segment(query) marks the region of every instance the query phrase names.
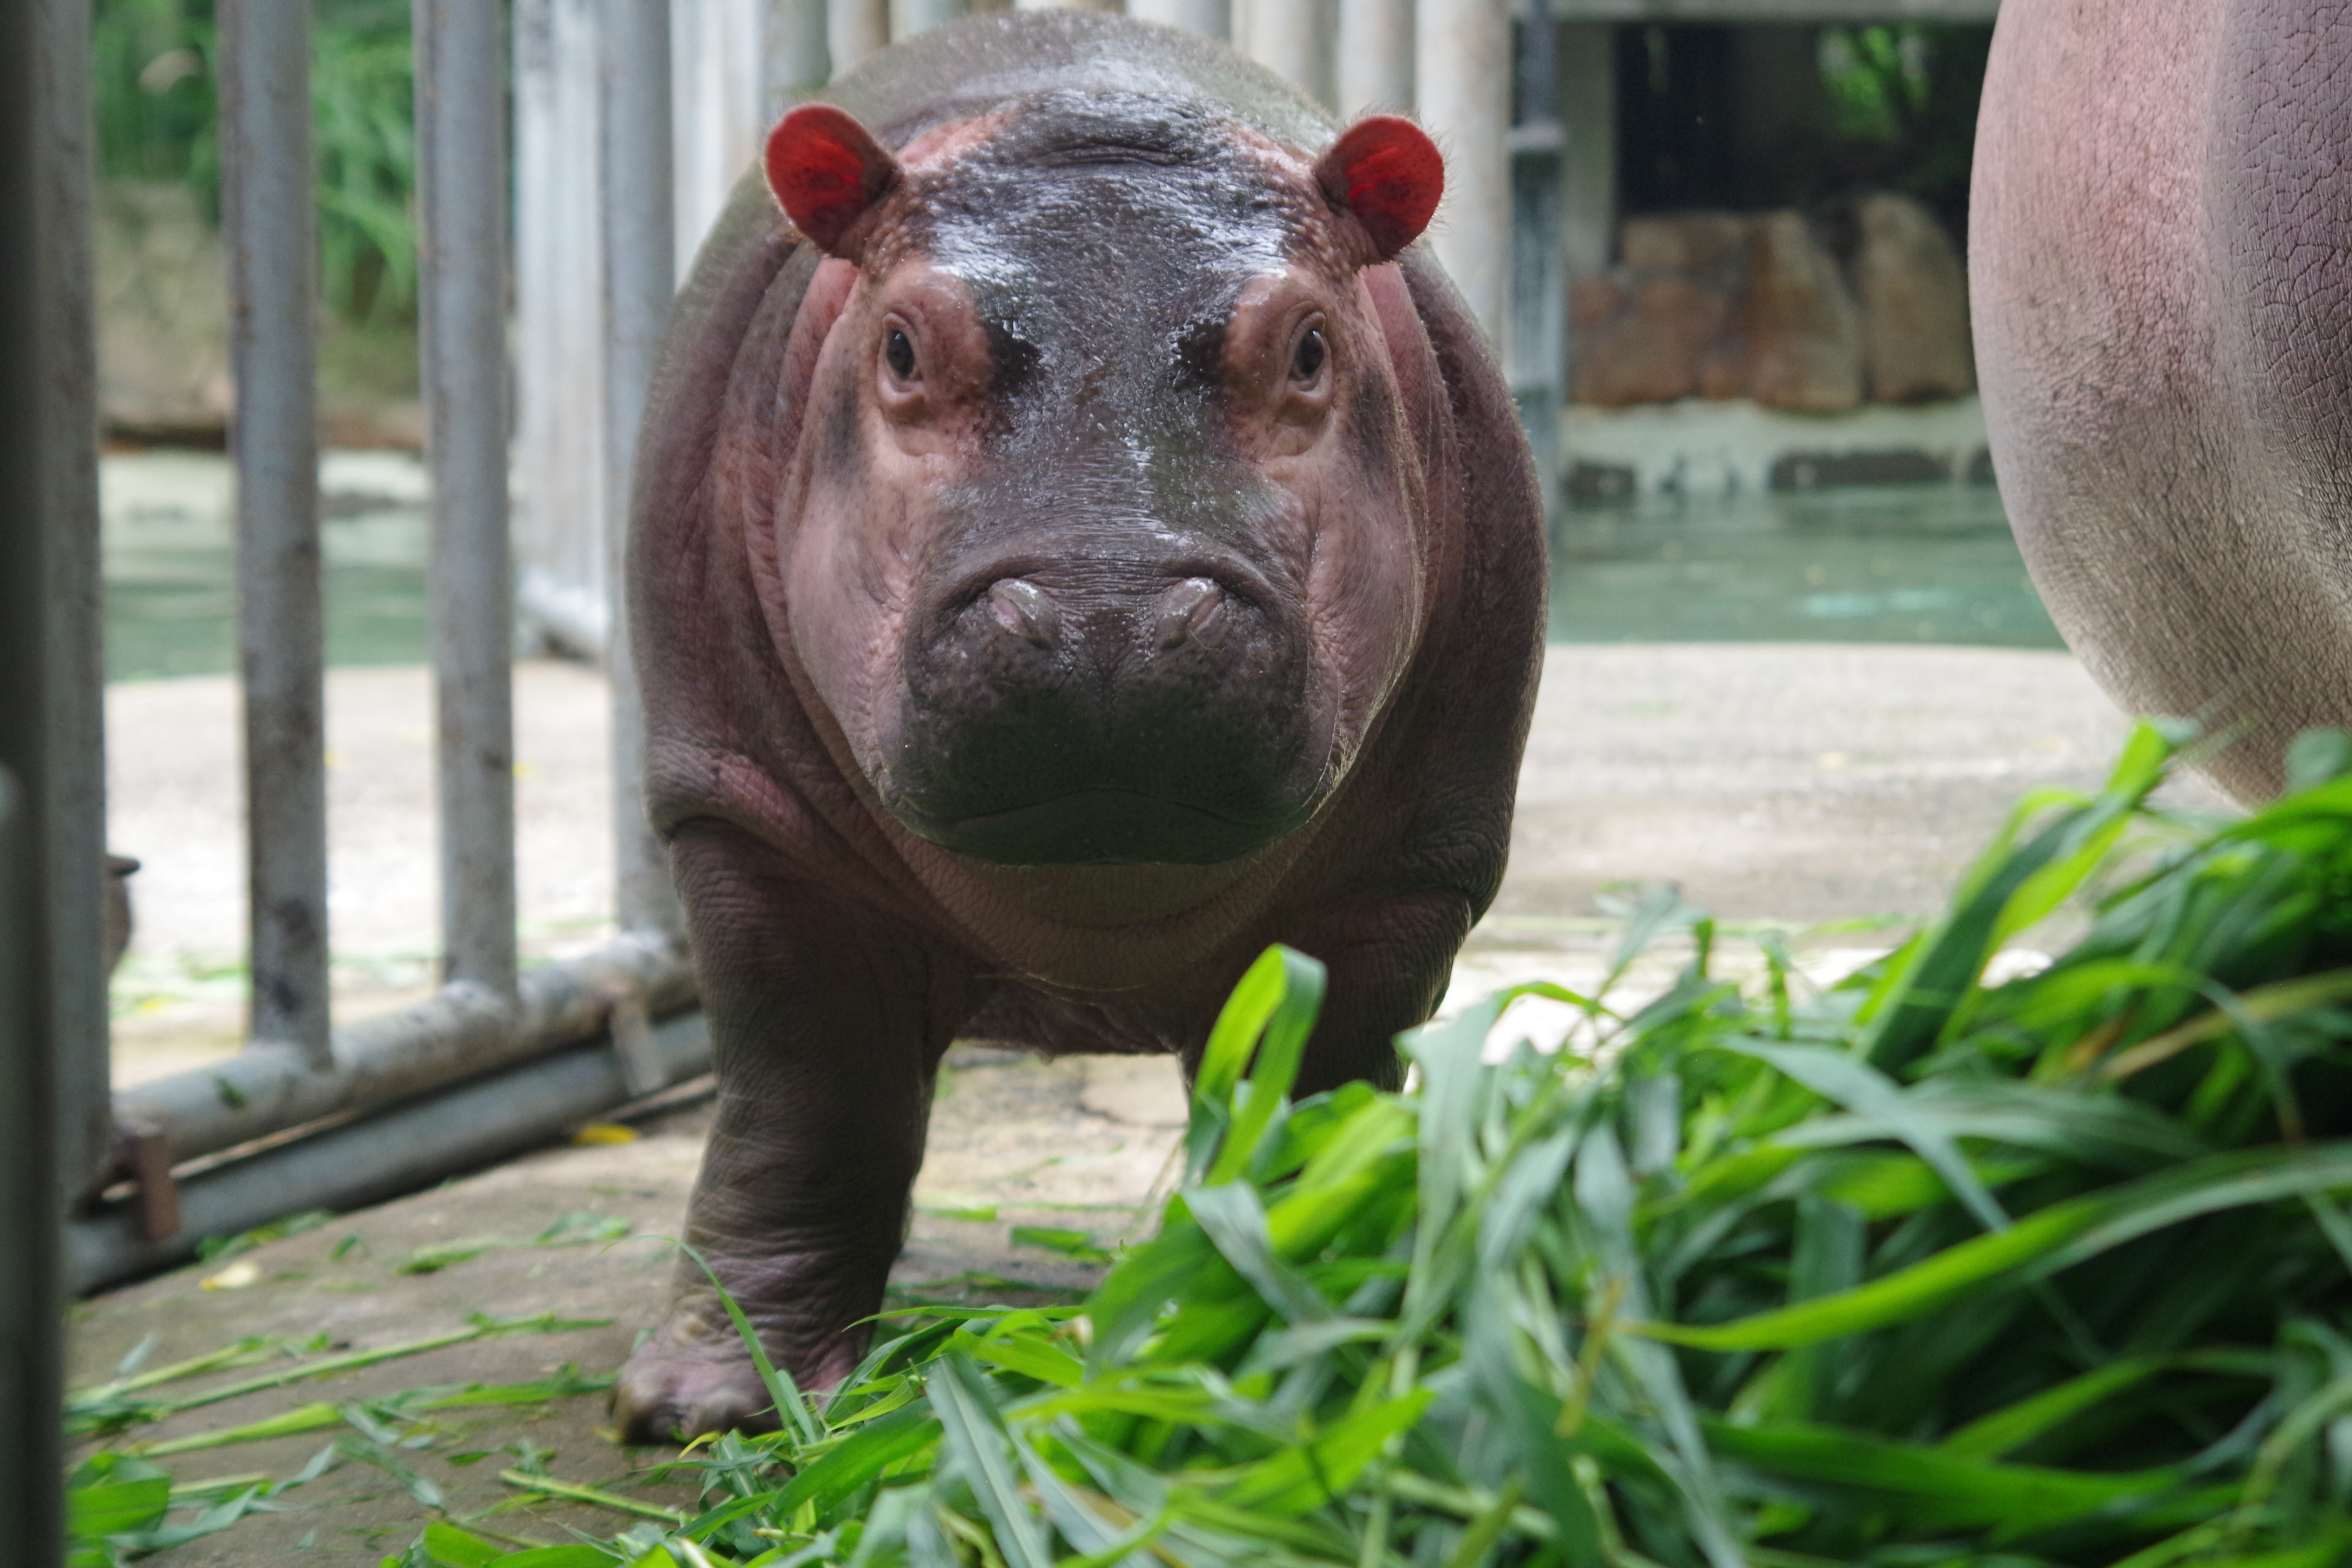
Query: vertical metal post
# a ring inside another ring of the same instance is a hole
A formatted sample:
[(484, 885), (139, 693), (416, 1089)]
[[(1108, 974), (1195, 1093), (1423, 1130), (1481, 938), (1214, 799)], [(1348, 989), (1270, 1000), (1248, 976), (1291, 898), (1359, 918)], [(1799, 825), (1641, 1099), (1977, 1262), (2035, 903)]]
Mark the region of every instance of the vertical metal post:
[(768, 124), (761, 119), (764, 0), (672, 0), (673, 203), (676, 228), (675, 275), (687, 278), (705, 237), (725, 207), (738, 178), (751, 165)]
[(823, 88), (832, 75), (827, 38), (827, 0), (763, 0), (764, 26), (761, 132), (764, 132), (790, 108)]
[(1564, 262), (1563, 202), (1564, 136), (1556, 110), (1556, 40), (1549, 0), (1528, 0), (1518, 46), (1519, 115), (1508, 134), (1512, 204), (1509, 330), (1503, 343), (1505, 374), (1531, 447), (1547, 517), (1559, 500), (1560, 423), (1565, 394), (1567, 276)]
[(1559, 26), (1558, 112), (1564, 130), (1564, 244), (1566, 264), (1571, 278), (1601, 272), (1613, 261), (1618, 196), (1617, 69), (1615, 26), (1610, 23), (1578, 23)]
[(1234, 14), (1234, 40), (1243, 52), (1271, 68), (1315, 98), (1328, 102), (1332, 95), (1325, 41), (1324, 8), (1318, 0), (1236, 0)]
[(525, 621), (541, 640), (582, 657), (601, 658), (609, 642), (607, 560), (604, 519), (603, 284), (598, 221), (601, 192), (601, 0), (514, 0), (516, 452), (520, 607)]
[(895, 42), (962, 16), (965, 9), (962, 0), (888, 0), (889, 37)]
[(667, 0), (605, 0), (604, 24), (603, 195), (600, 222), (604, 281), (606, 514), (612, 593), (607, 664), (614, 700), (614, 788), (618, 914), (625, 930), (676, 934), (680, 925), (667, 859), (647, 822), (643, 787), (645, 763), (643, 718), (627, 626), (626, 548), (639, 427), (675, 284), (672, 196), (670, 22)]
[(0, 2), (0, 341), (16, 347), (0, 357), (0, 1557), (37, 1564), (61, 1557), (62, 1303), (59, 1291), (58, 1051), (74, 1044), (58, 1035), (49, 884), (57, 864), (47, 828), (55, 764), (47, 704), (50, 651), (47, 563), (58, 531), (75, 520), (54, 511), (62, 465), (88, 466), (89, 434), (61, 445), (45, 405), (53, 393), (56, 290), (79, 286), (58, 274), (75, 237), (59, 232), (49, 181), (55, 174), (44, 43), (59, 13), (87, 9), (24, 0)]
[(1416, 0), (1415, 89), (1419, 119), (1446, 152), (1446, 191), (1431, 234), (1433, 248), (1490, 342), (1500, 342), (1506, 325), (1509, 278), (1511, 196), (1507, 144), (1511, 26), (1507, 0)]
[(1128, 0), (1126, 14), (1137, 19), (1193, 30), (1223, 40), (1232, 36), (1232, 20), (1230, 0)]
[(42, 614), (45, 667), (41, 680), (48, 762), (39, 780), (37, 852), (47, 858), (47, 945), (43, 952), (58, 1079), (57, 1151), (68, 1202), (101, 1184), (113, 1161), (109, 1022), (100, 903), (105, 853), (102, 600), (97, 472), (95, 329), (91, 248), (91, 191), (95, 164), (89, 0), (42, 0), (33, 8), (40, 29), (36, 56), (42, 153), (37, 173), (41, 227), (41, 397), (35, 413), (47, 458), (43, 470), (44, 547)]
[(315, 240), (308, 5), (302, 0), (224, 0), (218, 16), (225, 216), (230, 264), (240, 608), (251, 911), (251, 1039), (291, 1047), (319, 1068), (330, 1065), (322, 627), (315, 415)]
[(517, 979), (511, 570), (508, 524), (506, 305), (507, 207), (504, 8), (477, 0), (414, 0), (421, 254), (421, 363), (433, 500), (432, 580), (437, 719), (441, 890), (446, 979), (512, 999)]
[(832, 73), (835, 79), (846, 73), (866, 56), (885, 47), (889, 40), (889, 0), (826, 0), (828, 48)]
[(1344, 114), (1356, 115), (1373, 110), (1410, 113), (1413, 106), (1414, 0), (1339, 0), (1336, 66), (1338, 103)]
[[(1561, 238), (1563, 266), (1570, 279), (1602, 273), (1614, 261), (1618, 204), (1617, 66), (1615, 26), (1582, 23), (1559, 27), (1559, 115), (1564, 132)], [(1562, 323), (1562, 413), (1572, 395), (1577, 348), (1572, 328)], [(1563, 420), (1555, 467), (1563, 473), (1575, 462), (1568, 426)]]

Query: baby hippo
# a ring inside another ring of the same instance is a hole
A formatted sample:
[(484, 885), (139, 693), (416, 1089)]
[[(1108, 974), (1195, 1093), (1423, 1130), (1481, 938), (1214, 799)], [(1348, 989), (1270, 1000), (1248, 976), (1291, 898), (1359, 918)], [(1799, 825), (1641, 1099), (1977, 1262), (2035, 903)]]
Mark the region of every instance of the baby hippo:
[[(1289, 942), (1328, 965), (1330, 1001), (1309, 1046), (1297, 1092), (1400, 1079), (1391, 1037), (1427, 1017), (1502, 871), (1544, 624), (1543, 524), (1528, 450), (1479, 329), (1416, 239), (1440, 205), (1443, 162), (1409, 121), (1373, 116), (1340, 132), (1279, 79), (1212, 41), (1097, 14), (1056, 9), (975, 18), (887, 50), (777, 126), (677, 305), (641, 449), (629, 569), (654, 823), (669, 846), (717, 1055), (720, 1098), (688, 1228), (774, 1357), (808, 1387), (829, 1387), (856, 1364), (902, 1237), (938, 1062), (955, 1037), (1049, 1051), (1171, 1052), (1191, 1068), (1227, 990), (1267, 943)], [(614, 1398), (625, 1434), (645, 1442), (772, 1421), (766, 1394), (706, 1279), (686, 1263), (667, 1321), (625, 1368)]]

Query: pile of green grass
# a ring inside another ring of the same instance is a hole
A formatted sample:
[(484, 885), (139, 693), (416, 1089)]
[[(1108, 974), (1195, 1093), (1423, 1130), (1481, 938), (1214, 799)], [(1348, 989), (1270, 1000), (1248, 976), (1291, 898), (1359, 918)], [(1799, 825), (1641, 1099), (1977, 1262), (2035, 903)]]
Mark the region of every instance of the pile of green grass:
[[(1311, 960), (1276, 949), (1249, 973), (1223, 1015), (1197, 1081), (1185, 1180), (1155, 1239), (1126, 1253), (1089, 1300), (1071, 1309), (927, 1309), (820, 1405), (769, 1369), (782, 1431), (702, 1445), (681, 1459), (706, 1485), (699, 1518), (641, 1521), (621, 1537), (518, 1551), (446, 1519), (429, 1527), (404, 1562), (504, 1568), (835, 1564), (1059, 1568), (1560, 1564), (1581, 1568), (1810, 1568), (1815, 1564), (2330, 1568), (2352, 1545), (2352, 740), (2317, 733), (2298, 745), (2287, 799), (2223, 827), (2179, 822), (2147, 805), (2169, 748), (2143, 730), (2101, 796), (2029, 800), (1934, 929), (1819, 994), (1769, 944), (1766, 979), (1746, 992), (1711, 973), (1711, 923), (1668, 898), (1631, 921), (1621, 961), (1675, 932), (1694, 954), (1669, 991), (1635, 1007), (1541, 985), (1503, 994), (1406, 1038), (1417, 1086), (1286, 1099), (1323, 982)], [(2002, 944), (2095, 888), (2090, 931), (2042, 973), (1990, 987), (1979, 977)]]

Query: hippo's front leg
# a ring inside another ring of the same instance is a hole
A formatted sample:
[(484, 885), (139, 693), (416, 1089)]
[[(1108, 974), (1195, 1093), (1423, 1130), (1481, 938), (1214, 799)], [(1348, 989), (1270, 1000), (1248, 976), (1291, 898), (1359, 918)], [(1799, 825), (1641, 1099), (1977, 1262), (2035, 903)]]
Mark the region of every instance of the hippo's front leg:
[[(680, 828), (672, 847), (712, 1035), (719, 1089), (716, 1118), (689, 1209), (687, 1234), (757, 1329), (770, 1355), (805, 1388), (828, 1387), (853, 1368), (869, 1334), (858, 1322), (879, 1309), (888, 1272), (900, 1247), (910, 1190), (920, 1163), (936, 1066), (958, 1021), (964, 983), (954, 963), (872, 913), (815, 891), (749, 836), (717, 822), (695, 821)], [(721, 1429), (771, 1426), (776, 1418), (748, 1355), (701, 1268), (682, 1258), (667, 1321), (621, 1371), (613, 1402), (625, 1441), (667, 1442)]]
[(1398, 1035), (1428, 1020), (1445, 993), (1456, 953), (1475, 917), (1467, 900), (1447, 892), (1402, 896), (1332, 914), (1296, 929), (1291, 941), (1326, 963), (1327, 987), (1323, 1007), (1301, 1065), (1293, 1097), (1301, 1099), (1360, 1079), (1391, 1091), (1402, 1087), (1406, 1066), (1394, 1043)]

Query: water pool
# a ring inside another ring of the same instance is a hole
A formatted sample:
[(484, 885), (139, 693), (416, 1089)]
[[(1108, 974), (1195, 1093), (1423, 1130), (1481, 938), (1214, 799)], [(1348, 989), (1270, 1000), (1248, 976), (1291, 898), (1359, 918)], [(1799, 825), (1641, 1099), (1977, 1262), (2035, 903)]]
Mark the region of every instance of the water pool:
[[(231, 470), (226, 457), (202, 452), (152, 450), (105, 456), (100, 463), (108, 679), (124, 680), (226, 672), (237, 665)], [(425, 472), (415, 457), (398, 452), (334, 452), (321, 463), (322, 541), (327, 658), (336, 665), (414, 664), (429, 657), (425, 584), (429, 534)]]
[[(1550, 637), (1556, 641), (1874, 641), (2062, 647), (2027, 575), (1991, 486), (1916, 485), (1641, 503), (1568, 510), (1553, 527)], [(217, 454), (152, 451), (108, 456), (101, 464), (109, 679), (120, 680), (224, 672), (236, 666), (229, 464)], [(425, 479), (420, 463), (404, 453), (333, 452), (322, 465), (327, 658), (337, 665), (415, 664), (427, 658)]]
[(1997, 492), (1990, 485), (1933, 484), (1857, 488), (1575, 509), (1557, 520), (1553, 531), (1550, 636), (1553, 641), (1867, 641), (2057, 648), (2064, 646), (2028, 578)]

